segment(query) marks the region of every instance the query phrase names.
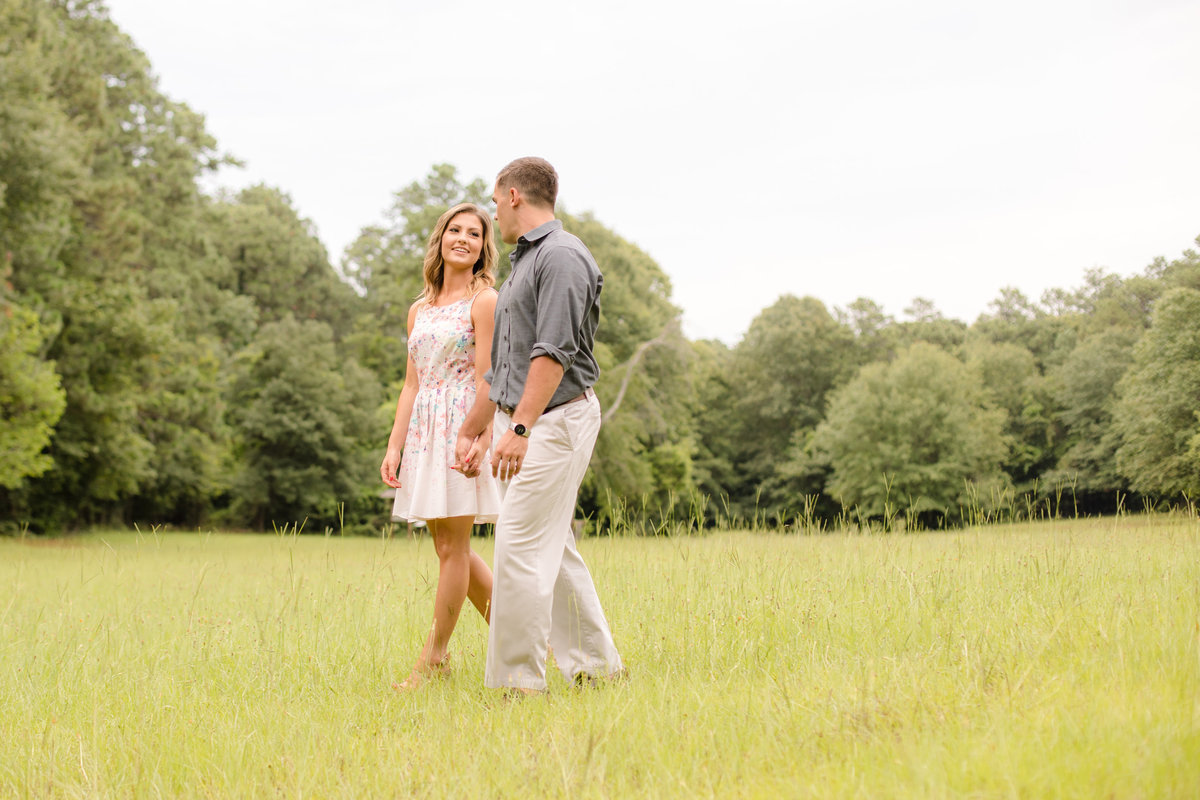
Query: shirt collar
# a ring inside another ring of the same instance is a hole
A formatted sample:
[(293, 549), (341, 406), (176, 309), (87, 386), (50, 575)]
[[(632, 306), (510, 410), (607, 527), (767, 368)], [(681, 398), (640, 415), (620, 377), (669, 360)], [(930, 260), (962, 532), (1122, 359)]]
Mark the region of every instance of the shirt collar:
[(563, 228), (563, 224), (561, 220), (553, 219), (529, 231), (518, 238), (518, 245), (525, 244), (533, 244), (546, 236), (552, 232)]

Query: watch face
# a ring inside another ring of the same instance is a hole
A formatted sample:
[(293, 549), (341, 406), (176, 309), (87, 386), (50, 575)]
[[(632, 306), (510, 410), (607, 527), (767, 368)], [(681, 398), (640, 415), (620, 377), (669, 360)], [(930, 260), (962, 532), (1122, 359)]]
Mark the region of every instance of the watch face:
[(513, 426), (513, 432), (520, 437), (524, 437), (528, 436), (528, 432), (527, 427), (519, 423)]

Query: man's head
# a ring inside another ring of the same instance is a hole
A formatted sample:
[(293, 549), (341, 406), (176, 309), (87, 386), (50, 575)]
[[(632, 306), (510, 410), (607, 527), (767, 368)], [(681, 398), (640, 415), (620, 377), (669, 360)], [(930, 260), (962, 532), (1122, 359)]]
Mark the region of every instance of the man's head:
[(536, 157), (523, 157), (510, 162), (498, 174), (492, 200), (496, 206), (496, 217), (502, 240), (508, 243), (515, 243), (519, 236), (547, 219), (553, 218), (558, 189), (558, 176), (552, 165), (544, 159)]

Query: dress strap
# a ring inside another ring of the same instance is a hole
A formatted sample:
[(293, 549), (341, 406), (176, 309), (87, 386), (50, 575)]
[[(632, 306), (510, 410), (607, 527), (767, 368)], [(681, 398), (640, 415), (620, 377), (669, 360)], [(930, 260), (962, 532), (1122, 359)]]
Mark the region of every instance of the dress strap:
[(496, 291), (494, 287), (484, 287), (473, 295), (466, 299), (470, 301), (468, 308), (468, 319), (470, 319), (474, 304), (475, 301), (486, 292), (491, 291), (495, 293)]

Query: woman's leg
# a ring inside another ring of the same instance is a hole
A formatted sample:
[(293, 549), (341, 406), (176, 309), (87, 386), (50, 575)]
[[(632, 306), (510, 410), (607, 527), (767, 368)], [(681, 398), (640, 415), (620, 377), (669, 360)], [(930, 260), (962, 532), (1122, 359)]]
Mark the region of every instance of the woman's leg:
[(473, 517), (455, 517), (427, 521), (439, 560), (439, 575), (436, 589), (432, 628), (413, 671), (424, 671), (438, 666), (445, 660), (449, 642), (470, 587), (472, 567), (470, 537)]
[(472, 550), (470, 554), (470, 580), (468, 588), (468, 598), (483, 617), (490, 625), (490, 609), (493, 581), (492, 573), (490, 569), (480, 556)]
[(400, 689), (413, 689), (419, 687), (428, 676), (444, 673), (447, 669), (448, 645), (464, 602), (468, 597), (487, 622), (490, 618), (490, 606), (492, 586), (492, 573), (482, 558), (470, 549), (470, 537), (474, 517), (456, 517), (431, 520), (427, 522), (439, 560), (439, 576), (435, 594), (434, 618), (431, 630), (411, 675), (402, 683), (394, 686)]

